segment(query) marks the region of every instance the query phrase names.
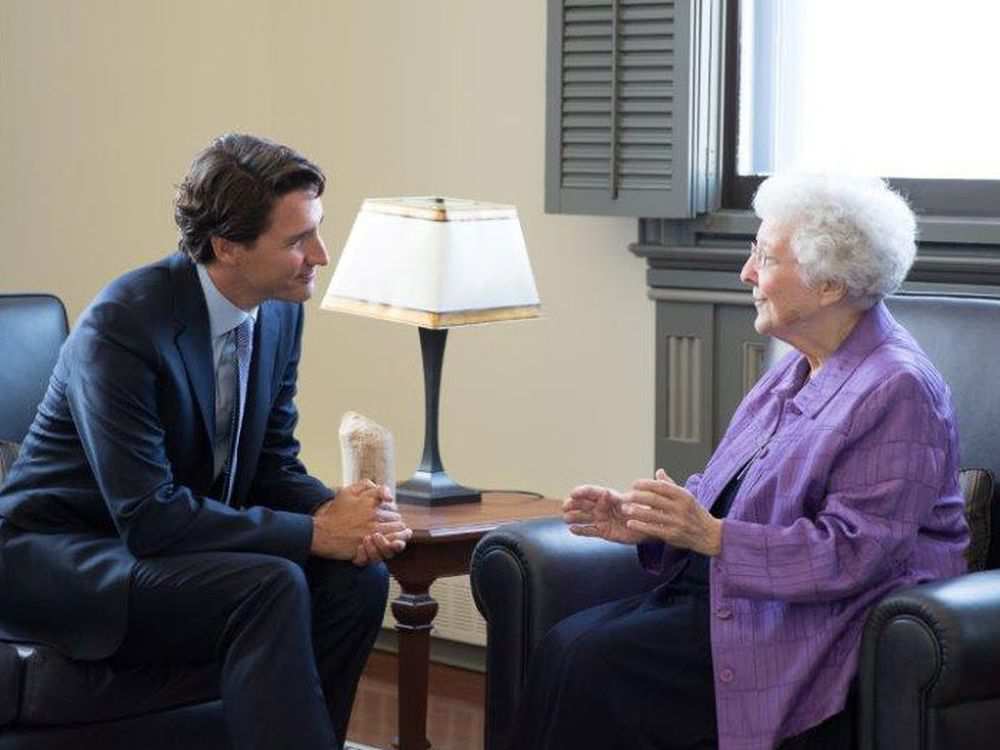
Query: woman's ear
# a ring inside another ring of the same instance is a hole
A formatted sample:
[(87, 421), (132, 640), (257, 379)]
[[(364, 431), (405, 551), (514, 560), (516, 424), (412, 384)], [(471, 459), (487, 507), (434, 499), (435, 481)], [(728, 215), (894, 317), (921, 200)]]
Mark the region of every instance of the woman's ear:
[(820, 304), (823, 306), (834, 304), (839, 302), (847, 296), (847, 289), (846, 284), (842, 281), (837, 281), (829, 280), (823, 282), (820, 288)]

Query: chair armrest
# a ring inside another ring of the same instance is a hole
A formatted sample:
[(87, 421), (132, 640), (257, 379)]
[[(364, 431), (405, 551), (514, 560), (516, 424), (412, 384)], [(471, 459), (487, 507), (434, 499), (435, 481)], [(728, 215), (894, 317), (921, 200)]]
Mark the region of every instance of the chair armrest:
[(552, 626), (574, 612), (605, 602), (627, 597), (653, 588), (660, 580), (641, 568), (635, 547), (574, 536), (560, 519), (541, 519), (506, 525), (484, 536), (475, 549), (471, 565), (471, 586), (476, 605), (487, 622), (487, 684), (486, 749), (505, 748), (532, 652)]
[[(859, 719), (862, 750), (889, 748), (922, 748), (951, 746), (946, 738), (954, 731), (982, 738), (982, 743), (962, 747), (994, 747), (1000, 726), (995, 709), (1000, 698), (1000, 570), (975, 573), (898, 590), (879, 602), (868, 615), (863, 636), (859, 669)], [(949, 718), (948, 709), (964, 704), (960, 728), (951, 725), (958, 715)], [(978, 702), (982, 710), (969, 706)]]

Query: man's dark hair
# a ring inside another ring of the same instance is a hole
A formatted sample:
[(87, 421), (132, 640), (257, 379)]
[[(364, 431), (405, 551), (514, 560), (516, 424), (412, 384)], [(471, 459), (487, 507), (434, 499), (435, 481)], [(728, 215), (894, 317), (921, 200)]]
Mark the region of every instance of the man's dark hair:
[(210, 237), (216, 236), (235, 242), (252, 245), (268, 228), (272, 209), (277, 199), (292, 191), (309, 190), (320, 196), (325, 188), (325, 177), (320, 168), (291, 148), (254, 136), (242, 134), (224, 134), (196, 156), (186, 177), (178, 188), (175, 203), (175, 220), (180, 230), (179, 247), (198, 263), (210, 263), (215, 259)]

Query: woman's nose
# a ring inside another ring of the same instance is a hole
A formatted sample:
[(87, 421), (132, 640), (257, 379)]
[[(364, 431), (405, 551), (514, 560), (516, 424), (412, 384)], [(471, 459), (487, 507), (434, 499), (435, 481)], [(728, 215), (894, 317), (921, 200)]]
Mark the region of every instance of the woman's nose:
[(756, 269), (756, 265), (754, 262), (753, 255), (749, 255), (744, 263), (740, 273), (740, 278), (742, 282), (751, 286), (756, 285), (757, 280)]

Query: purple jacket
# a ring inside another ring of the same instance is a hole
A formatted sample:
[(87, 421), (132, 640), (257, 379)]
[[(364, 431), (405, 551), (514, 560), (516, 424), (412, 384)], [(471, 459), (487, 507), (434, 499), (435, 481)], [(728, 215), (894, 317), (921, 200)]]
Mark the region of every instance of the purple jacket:
[[(969, 539), (958, 481), (957, 440), (949, 389), (913, 339), (880, 303), (867, 312), (834, 355), (810, 381), (806, 359), (794, 351), (764, 375), (739, 406), (722, 441), (701, 475), (691, 476), (686, 485), (704, 507), (710, 507), (738, 469), (755, 455), (723, 524), (722, 550), (710, 567), (711, 638), (720, 750), (768, 750), (841, 710), (857, 667), (862, 629), (868, 609), (888, 592), (905, 585), (964, 573), (964, 551)], [(680, 551), (659, 543), (640, 545), (640, 558), (647, 569), (672, 577)]]

